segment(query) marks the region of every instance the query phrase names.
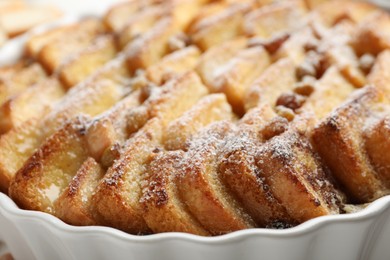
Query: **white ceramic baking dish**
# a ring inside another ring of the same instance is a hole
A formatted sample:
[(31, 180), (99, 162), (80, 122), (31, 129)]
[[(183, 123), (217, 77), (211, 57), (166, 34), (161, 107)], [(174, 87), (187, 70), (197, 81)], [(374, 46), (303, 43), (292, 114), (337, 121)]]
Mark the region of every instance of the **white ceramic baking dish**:
[(167, 233), (144, 236), (130, 235), (115, 229), (104, 227), (77, 227), (68, 225), (49, 214), (32, 211), (21, 210), (5, 194), (0, 194), (0, 239), (5, 244), (16, 259), (128, 259), (147, 260), (154, 259), (165, 260), (220, 259), (227, 260), (246, 259), (327, 260), (331, 259), (350, 260), (383, 260), (390, 259), (390, 195), (376, 201), (360, 212), (351, 214), (319, 217), (306, 222), (294, 228), (283, 230), (257, 229), (244, 230), (217, 237), (203, 237), (180, 233)]
[[(106, 227), (76, 227), (68, 225), (56, 218), (46, 213), (22, 210), (18, 208), (12, 200), (0, 192), (0, 252), (10, 251), (15, 259), (154, 259), (167, 260), (184, 259), (188, 260), (195, 259), (282, 259), (293, 260), (330, 259), (351, 260), (362, 259), (383, 260), (390, 259), (390, 196), (379, 199), (360, 212), (342, 215), (320, 217), (306, 222), (296, 227), (284, 230), (254, 229), (240, 231), (217, 237), (203, 237), (180, 233), (168, 233), (143, 236), (138, 236), (127, 234), (118, 230)], [(25, 36), (12, 41), (0, 50), (0, 65), (10, 63), (20, 55)], [(78, 1), (69, 0), (69, 2), (61, 4), (64, 10), (77, 10), (77, 15), (86, 14), (100, 14), (104, 8), (100, 7), (93, 12), (86, 7), (95, 6), (92, 0), (84, 1), (82, 5), (76, 5)], [(58, 23), (68, 23), (78, 19), (68, 17)], [(38, 31), (44, 30), (51, 26), (47, 25), (33, 30)], [(51, 2), (47, 0), (38, 0), (38, 2)], [(112, 4), (107, 1), (103, 1), (105, 5)]]

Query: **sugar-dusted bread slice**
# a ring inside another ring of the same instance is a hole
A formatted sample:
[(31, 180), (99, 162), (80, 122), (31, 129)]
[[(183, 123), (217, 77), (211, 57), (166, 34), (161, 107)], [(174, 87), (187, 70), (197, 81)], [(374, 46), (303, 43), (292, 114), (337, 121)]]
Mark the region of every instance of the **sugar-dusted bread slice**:
[(54, 28), (43, 33), (34, 34), (28, 39), (27, 40), (25, 44), (25, 51), (26, 55), (30, 57), (37, 58), (39, 53), (44, 46), (49, 43), (59, 38), (64, 37), (65, 34), (69, 33), (78, 26), (75, 24), (73, 25), (63, 26)]
[(145, 221), (154, 233), (167, 232), (183, 232), (206, 236), (210, 234), (191, 213), (186, 205), (180, 198), (176, 184), (177, 175), (181, 173), (181, 161), (184, 156), (184, 151), (166, 152), (160, 151), (155, 157), (148, 167), (146, 179), (143, 186), (143, 194), (140, 200)]
[(334, 111), (326, 118), (314, 129), (312, 138), (315, 147), (324, 162), (330, 169), (335, 178), (339, 181), (344, 188), (351, 201), (359, 203), (364, 203), (372, 201), (386, 193), (387, 191), (383, 183), (378, 179), (378, 175), (370, 163), (368, 156), (364, 148), (364, 141), (362, 134), (366, 119), (372, 112), (376, 105), (384, 102), (384, 97), (381, 91), (371, 86), (358, 91), (349, 100)]
[(315, 36), (310, 28), (305, 27), (297, 31), (288, 38), (278, 49), (273, 55), (273, 59), (289, 58), (297, 65), (301, 64), (304, 60), (306, 56), (306, 50), (305, 46), (311, 41), (315, 40)]
[(270, 65), (251, 85), (246, 92), (245, 97), (245, 107), (247, 111), (261, 104), (268, 104), (272, 106), (276, 105), (277, 98), (283, 93), (287, 92), (292, 89), (297, 80), (296, 77), (296, 67), (292, 60), (288, 58), (284, 58)]
[(64, 96), (65, 90), (56, 78), (49, 78), (43, 80), (27, 89), (19, 94), (9, 99), (0, 106), (0, 134), (5, 133), (32, 118), (37, 118), (45, 114), (47, 110), (55, 104), (58, 100)]
[(364, 23), (364, 19), (371, 15), (371, 14), (379, 9), (373, 4), (361, 1), (345, 0), (341, 1), (337, 0), (330, 0), (318, 5), (313, 9), (312, 16), (317, 20), (321, 21), (322, 24), (328, 27), (334, 26), (335, 24), (344, 19), (346, 19), (358, 24), (359, 23)]
[(255, 227), (256, 225), (249, 215), (245, 212), (237, 200), (230, 192), (221, 180), (218, 164), (221, 149), (224, 143), (224, 139), (232, 129), (233, 125), (225, 121), (221, 121), (210, 125), (191, 141), (187, 152), (181, 165), (182, 173), (178, 178), (177, 186), (180, 194), (181, 199), (185, 202), (190, 211), (209, 232), (214, 235), (222, 234), (251, 227)]
[(3, 76), (0, 82), (0, 104), (4, 103), (8, 99), (14, 95), (23, 92), (27, 88), (34, 84), (39, 82), (47, 77), (45, 72), (40, 65), (35, 63), (22, 68), (18, 69), (16, 73), (8, 73)]
[(199, 74), (206, 86), (212, 86), (215, 77), (214, 75), (216, 70), (226, 64), (242, 50), (246, 47), (247, 43), (247, 39), (243, 38), (239, 38), (229, 41), (227, 41), (212, 48), (211, 48), (202, 54), (196, 67), (196, 72)]
[(257, 150), (255, 163), (258, 168), (258, 178), (263, 178), (265, 183), (280, 204), (284, 206), (292, 219), (298, 223), (300, 223), (318, 216), (340, 213), (340, 206), (342, 197), (334, 187), (330, 180), (329, 174), (323, 167), (318, 157), (314, 153), (310, 143), (305, 137), (299, 134), (292, 128), (278, 136), (273, 137)]
[(230, 106), (227, 101), (225, 95), (221, 94), (212, 94), (200, 99), (194, 106), (168, 125), (164, 135), (164, 145), (167, 150), (180, 150), (178, 149), (186, 150), (187, 142), (191, 140), (192, 136), (196, 134), (200, 129), (215, 121), (227, 120), (231, 120), (235, 117)]
[(276, 227), (284, 225), (287, 226), (296, 223), (288, 214), (285, 207), (277, 200), (262, 177), (258, 175), (259, 169), (255, 163), (255, 156), (265, 138), (262, 133), (262, 129), (273, 120), (276, 116), (269, 105), (265, 105), (254, 108), (248, 112), (240, 122), (236, 134), (231, 136), (224, 145), (222, 150), (223, 154), (219, 167), (223, 181), (238, 198), (248, 213), (260, 227)]
[(388, 152), (390, 148), (390, 127), (389, 108), (388, 106), (384, 113), (380, 113), (379, 119), (376, 119), (377, 115), (374, 116), (373, 122), (367, 123), (363, 133), (365, 149), (370, 159), (370, 161), (377, 173), (382, 182), (390, 189), (390, 156)]
[(126, 117), (131, 110), (140, 105), (141, 101), (140, 90), (135, 90), (118, 102), (111, 108), (105, 112), (94, 118), (90, 124), (86, 133), (86, 137), (90, 154), (94, 158), (98, 161), (106, 161), (102, 164), (107, 167), (111, 165), (107, 161), (112, 157), (109, 153), (117, 153), (115, 147), (123, 143), (128, 138), (127, 131), (127, 124)]
[(141, 35), (145, 33), (155, 25), (158, 21), (160, 19), (167, 13), (167, 9), (168, 8), (161, 4), (159, 5), (153, 5), (146, 8), (142, 8), (135, 13), (131, 16), (126, 17), (126, 23), (120, 27), (120, 30), (116, 29), (117, 35), (117, 40), (119, 47), (123, 49), (134, 40)]
[(196, 65), (200, 56), (200, 50), (194, 46), (190, 46), (171, 53), (165, 56), (162, 60), (146, 69), (146, 77), (151, 81), (159, 85), (160, 85), (170, 78), (180, 73), (183, 73), (192, 70)]
[(142, 194), (141, 183), (145, 177), (146, 166), (152, 158), (153, 151), (157, 151), (162, 137), (162, 131), (163, 127), (159, 118), (153, 118), (130, 139), (124, 145), (121, 155), (108, 170), (105, 176), (99, 183), (92, 197), (91, 204), (93, 215), (100, 224), (111, 226), (123, 230), (127, 232), (136, 234), (148, 232), (150, 231), (142, 215), (142, 208), (139, 200)]
[(38, 60), (49, 73), (53, 73), (62, 63), (66, 61), (69, 55), (75, 54), (89, 46), (98, 35), (104, 33), (105, 29), (103, 25), (100, 20), (93, 18), (88, 18), (77, 23), (72, 29), (72, 33), (66, 32), (62, 33), (60, 37), (55, 37), (50, 41), (45, 44), (39, 52), (38, 56)]
[(167, 82), (161, 87), (154, 89), (148, 99), (138, 108), (132, 111), (129, 114), (127, 118), (128, 122), (128, 133), (130, 134), (135, 132), (139, 129), (150, 119), (154, 117), (160, 117), (164, 127), (170, 122), (180, 116), (184, 112), (191, 108), (199, 99), (208, 93), (207, 88), (202, 83), (196, 73), (192, 72), (188, 72)]
[(168, 42), (169, 38), (177, 32), (174, 19), (172, 16), (161, 18), (152, 28), (145, 33), (138, 37), (133, 41), (128, 44), (124, 50), (127, 56), (129, 69), (134, 72), (138, 69), (144, 69), (158, 62), (162, 57), (168, 53)]
[(68, 185), (54, 202), (54, 211), (56, 216), (67, 223), (74, 225), (95, 225), (97, 224), (90, 210), (90, 202), (94, 189), (97, 187), (98, 183), (105, 173), (104, 169), (92, 158), (90, 157), (85, 160), (77, 172)]
[(212, 47), (233, 39), (242, 34), (242, 25), (244, 18), (245, 13), (249, 11), (253, 7), (247, 3), (237, 3), (231, 5), (227, 8), (217, 13), (212, 16), (205, 17), (199, 20), (191, 26), (192, 39), (199, 48), (203, 50), (206, 50)]
[(16, 174), (14, 179), (11, 183), (9, 190), (9, 195), (21, 207), (26, 209), (43, 211), (48, 213), (55, 214), (53, 204), (60, 194), (64, 191), (72, 177), (76, 174), (78, 170), (88, 156), (88, 152), (84, 137), (86, 128), (86, 122), (87, 118), (79, 117), (68, 123), (62, 128), (47, 139), (39, 149), (33, 154)]
[(161, 58), (169, 52), (168, 44), (171, 37), (181, 31), (185, 30), (191, 20), (195, 15), (201, 1), (181, 0), (183, 1), (177, 1), (167, 2), (166, 6), (167, 10), (166, 15), (160, 19), (147, 31), (132, 41), (126, 46), (125, 50), (128, 60), (129, 69), (132, 71), (139, 69), (145, 69), (159, 61)]
[(0, 11), (0, 23), (6, 32), (11, 38), (25, 32), (30, 29), (38, 25), (43, 23), (52, 21), (61, 17), (62, 13), (59, 9), (53, 6), (47, 5), (37, 5), (25, 4), (27, 5), (14, 4), (10, 10)]
[(92, 44), (81, 51), (70, 56), (67, 60), (63, 62), (58, 72), (58, 76), (61, 81), (66, 87), (70, 88), (81, 82), (98, 69), (108, 62), (114, 58), (117, 52), (113, 36), (107, 35), (101, 36), (95, 39)]
[(40, 118), (33, 118), (14, 128), (0, 137), (0, 190), (7, 194), (10, 182), (14, 177), (16, 173), (33, 153), (37, 147), (39, 147), (42, 141), (42, 134), (40, 129), (41, 125)]
[(144, 11), (142, 10), (153, 8), (153, 5), (158, 4), (164, 2), (161, 0), (134, 0), (132, 1), (127, 1), (115, 5), (108, 10), (104, 16), (103, 20), (106, 25), (110, 31), (117, 32), (121, 31), (125, 27), (129, 20), (131, 20), (133, 16), (137, 15), (137, 13)]
[(265, 49), (261, 46), (257, 47), (248, 48), (238, 52), (237, 55), (230, 60), (225, 64), (214, 71), (214, 78), (211, 85), (208, 86), (211, 92), (221, 92), (225, 94), (234, 111), (240, 115), (244, 114), (244, 100), (245, 94), (255, 79), (260, 76), (270, 63), (269, 56)]
[(305, 21), (305, 15), (307, 11), (305, 4), (303, 0), (292, 0), (288, 1), (282, 1), (279, 3), (271, 4), (255, 10), (246, 15), (243, 26), (245, 33), (250, 36), (257, 36), (263, 38), (263, 39), (272, 38), (278, 35), (290, 33), (298, 29), (304, 25)]
[(9, 182), (24, 163), (29, 158), (45, 139), (53, 133), (69, 119), (81, 113), (92, 116), (96, 116), (111, 107), (123, 97), (124, 93), (124, 84), (128, 74), (127, 70), (120, 69), (125, 67), (125, 63), (123, 57), (118, 60), (114, 60), (108, 64), (94, 75), (86, 82), (75, 87), (59, 102), (54, 106), (44, 118), (35, 118), (27, 121), (20, 126), (13, 129), (0, 137), (0, 179), (5, 181), (1, 183), (3, 191), (7, 191)]
[(389, 86), (390, 80), (390, 50), (386, 50), (384, 51), (378, 55), (367, 77), (367, 79), (368, 83), (373, 85), (377, 88), (383, 90), (384, 94), (390, 97), (390, 84)]
[(326, 51), (325, 58), (325, 63), (330, 65), (334, 65), (340, 72), (344, 77), (346, 79), (353, 85), (357, 88), (361, 88), (367, 84), (367, 80), (365, 75), (361, 68), (361, 65), (359, 59), (351, 47), (347, 45), (341, 45), (330, 48)]
[(322, 119), (328, 116), (332, 110), (342, 104), (349, 96), (355, 89), (353, 85), (346, 80), (335, 67), (330, 67), (325, 73), (320, 80), (315, 83), (315, 87), (313, 92), (307, 99), (301, 108), (302, 111), (308, 112), (312, 112), (318, 119)]

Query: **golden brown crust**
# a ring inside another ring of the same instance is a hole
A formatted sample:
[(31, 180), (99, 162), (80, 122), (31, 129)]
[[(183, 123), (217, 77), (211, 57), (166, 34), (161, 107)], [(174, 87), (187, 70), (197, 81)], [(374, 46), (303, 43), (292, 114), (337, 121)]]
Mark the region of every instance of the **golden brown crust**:
[(390, 138), (390, 120), (389, 116), (380, 116), (379, 120), (371, 119), (378, 122), (367, 124), (363, 134), (364, 136), (364, 140), (365, 148), (372, 164), (378, 174), (378, 176), (381, 180), (386, 186), (388, 189), (390, 186), (390, 158), (388, 152), (390, 148), (389, 136)]
[(152, 152), (158, 147), (161, 140), (161, 134), (162, 127), (161, 122), (158, 118), (154, 118), (147, 123), (137, 134), (126, 143), (119, 159), (115, 161), (114, 165), (108, 169), (106, 174), (99, 184), (92, 197), (92, 207), (94, 216), (101, 224), (112, 226), (131, 233), (142, 233), (149, 232), (149, 228), (142, 216), (142, 210), (138, 200), (141, 196), (141, 189), (140, 185), (144, 178), (145, 170), (144, 164), (148, 163), (151, 159)]
[(32, 85), (41, 81), (46, 78), (46, 74), (42, 68), (39, 64), (34, 63), (19, 70), (15, 73), (10, 73), (2, 77), (0, 81), (0, 104), (1, 104), (14, 95), (20, 93)]
[(140, 200), (143, 210), (143, 216), (148, 225), (154, 233), (167, 232), (183, 232), (206, 236), (211, 234), (205, 230), (189, 211), (186, 205), (180, 199), (175, 180), (180, 172), (180, 161), (184, 156), (184, 152), (169, 152), (165, 153), (161, 151), (157, 155), (148, 168), (147, 173), (149, 177), (145, 180), (146, 184), (143, 187), (143, 194)]
[(262, 146), (256, 154), (256, 164), (259, 169), (258, 174), (258, 178), (264, 178), (264, 180), (277, 200), (285, 207), (292, 219), (299, 223), (318, 216), (339, 213), (340, 196), (329, 181), (324, 172), (320, 163), (313, 153), (308, 141), (303, 137), (293, 131), (289, 131), (281, 135), (273, 138)]
[(10, 196), (22, 207), (26, 209), (39, 210), (54, 214), (54, 209), (53, 204), (60, 194), (67, 186), (71, 178), (75, 175), (82, 164), (87, 157), (87, 151), (84, 138), (86, 127), (84, 118), (79, 117), (65, 126), (53, 135), (49, 137), (16, 174), (15, 178), (11, 183), (9, 190)]
[(66, 87), (70, 88), (81, 82), (85, 79), (97, 69), (102, 66), (115, 57), (117, 50), (112, 36), (101, 36), (93, 41), (92, 45), (84, 49), (79, 52), (74, 54), (66, 59), (61, 65), (58, 72), (59, 74), (58, 76), (61, 81)]
[(387, 190), (379, 180), (363, 148), (362, 131), (366, 119), (371, 112), (371, 107), (378, 103), (383, 102), (383, 96), (379, 90), (373, 87), (367, 87), (355, 95), (345, 104), (337, 109), (318, 126), (314, 129), (313, 136), (313, 141), (315, 146), (321, 157), (331, 170), (336, 179), (343, 185), (350, 199), (353, 201), (362, 203), (371, 201), (383, 194)]
[(233, 4), (228, 8), (212, 16), (206, 17), (200, 20), (195, 24), (193, 24), (191, 29), (192, 35), (192, 39), (200, 49), (204, 51), (214, 46), (233, 39), (240, 35), (242, 30), (242, 26), (244, 15), (247, 12), (251, 9), (251, 5), (247, 3), (242, 3), (240, 4)]
[(90, 211), (90, 200), (93, 191), (97, 186), (99, 181), (103, 176), (105, 172), (97, 162), (93, 158), (89, 157), (82, 164), (75, 175), (70, 182), (68, 186), (60, 195), (54, 203), (54, 211), (56, 216), (68, 223), (74, 225), (95, 225), (97, 224)]
[(72, 29), (72, 34), (64, 32), (61, 37), (55, 38), (50, 41), (43, 46), (39, 52), (38, 56), (38, 60), (49, 73), (53, 73), (63, 62), (65, 62), (69, 55), (73, 54), (85, 48), (91, 44), (94, 38), (95, 38), (100, 34), (104, 33), (105, 29), (101, 22), (96, 19), (91, 18), (82, 21), (76, 24)]
[(263, 38), (263, 39), (272, 38), (278, 35), (291, 33), (304, 25), (306, 12), (307, 12), (305, 4), (303, 0), (291, 0), (289, 1), (285, 1), (266, 6), (255, 10), (246, 15), (243, 27), (246, 34), (250, 36), (257, 36)]
[(64, 96), (65, 92), (61, 84), (54, 78), (49, 78), (43, 80), (27, 89), (23, 92), (9, 99), (0, 106), (0, 134), (5, 133), (14, 128), (20, 125), (24, 122), (32, 118), (42, 116), (60, 99)]
[(213, 122), (223, 120), (231, 120), (235, 117), (229, 104), (228, 104), (225, 96), (221, 94), (213, 94), (205, 97), (198, 101), (192, 108), (187, 111), (180, 117), (170, 123), (167, 127), (164, 137), (164, 145), (167, 150), (178, 150), (180, 149), (185, 150), (187, 146), (187, 142), (191, 140), (192, 136), (204, 127)]
[(295, 70), (295, 65), (290, 59), (286, 58), (282, 59), (271, 65), (257, 78), (246, 92), (245, 97), (245, 107), (246, 111), (259, 105), (260, 104), (269, 104), (272, 106), (276, 106), (276, 99), (283, 93), (293, 88), (296, 81)]
[(192, 72), (188, 72), (169, 81), (160, 88), (155, 88), (147, 100), (137, 109), (130, 112), (127, 118), (128, 122), (128, 133), (130, 134), (135, 132), (139, 129), (150, 119), (154, 117), (160, 117), (164, 126), (164, 127), (171, 121), (177, 118), (184, 112), (192, 107), (199, 99), (207, 94), (207, 89), (201, 82), (196, 73)]
[(217, 235), (251, 227), (255, 227), (255, 223), (245, 212), (234, 197), (223, 184), (219, 176), (218, 162), (219, 150), (223, 144), (223, 140), (230, 130), (232, 125), (222, 121), (219, 123), (214, 123), (200, 133), (198, 137), (194, 138), (191, 143), (185, 158), (183, 158), (182, 167), (182, 172), (178, 179), (177, 185), (181, 198), (187, 205), (190, 211), (211, 234)]

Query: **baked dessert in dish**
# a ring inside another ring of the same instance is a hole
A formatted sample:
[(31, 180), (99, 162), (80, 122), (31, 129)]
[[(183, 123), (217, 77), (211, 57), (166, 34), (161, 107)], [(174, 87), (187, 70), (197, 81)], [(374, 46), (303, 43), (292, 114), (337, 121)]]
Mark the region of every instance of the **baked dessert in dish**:
[(90, 18), (33, 36), (26, 43), (25, 56), (15, 64), (0, 69), (0, 186), (21, 208), (51, 213), (71, 225), (101, 225), (113, 227), (134, 234), (145, 234), (176, 231), (209, 236), (255, 227), (288, 228), (319, 216), (346, 213), (346, 205), (368, 203), (390, 193), (388, 146), (389, 124), (389, 43), (387, 28), (390, 24), (390, 15), (372, 5), (363, 2), (306, 0), (280, 1), (265, 0), (249, 1), (132, 0), (113, 7), (102, 19)]

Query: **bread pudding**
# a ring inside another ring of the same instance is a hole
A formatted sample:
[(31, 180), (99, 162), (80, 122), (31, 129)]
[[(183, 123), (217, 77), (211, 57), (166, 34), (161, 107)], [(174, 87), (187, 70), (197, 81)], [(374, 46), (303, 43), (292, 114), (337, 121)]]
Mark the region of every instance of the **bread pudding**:
[(390, 193), (390, 159), (387, 152), (390, 147), (390, 75), (390, 15), (368, 3), (352, 1), (318, 0), (215, 0), (132, 0), (114, 6), (101, 18), (88, 17), (76, 23), (59, 27), (31, 36), (25, 44), (25, 55), (14, 64), (0, 68), (0, 186), (21, 208), (49, 213), (72, 225), (100, 225), (113, 227), (135, 235), (165, 232), (184, 232), (206, 236), (218, 235), (249, 228), (289, 228), (319, 216), (345, 213), (350, 204), (366, 204)]

